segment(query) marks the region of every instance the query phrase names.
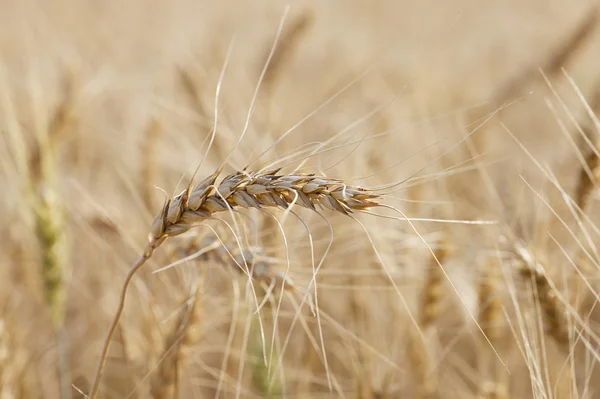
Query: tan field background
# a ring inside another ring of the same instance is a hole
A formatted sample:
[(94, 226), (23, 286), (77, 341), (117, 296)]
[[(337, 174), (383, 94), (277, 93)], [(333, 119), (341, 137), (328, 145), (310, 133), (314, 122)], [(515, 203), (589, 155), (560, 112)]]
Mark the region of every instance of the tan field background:
[[(123, 278), (143, 251), (154, 218), (165, 200), (185, 189), (205, 154), (196, 182), (211, 174), (225, 162), (222, 177), (246, 167), (253, 172), (272, 160), (286, 174), (298, 171), (323, 175), (382, 193), (380, 202), (395, 208), (377, 208), (347, 216), (324, 209), (317, 212), (295, 207), (295, 214), (271, 208), (219, 214), (183, 235), (168, 239), (133, 278), (120, 322), (114, 334), (95, 398), (599, 398), (600, 314), (596, 308), (600, 278), (599, 218), (595, 184), (600, 175), (598, 123), (593, 114), (600, 108), (600, 33), (594, 1), (294, 1), (144, 1), (2, 0), (0, 12), (0, 398), (83, 398), (89, 395), (107, 329), (117, 309)], [(240, 270), (253, 263), (257, 269), (253, 282)], [(213, 146), (206, 150), (215, 118), (217, 127)], [(195, 253), (175, 266), (158, 273), (152, 272)], [(316, 289), (309, 282), (317, 265)]]

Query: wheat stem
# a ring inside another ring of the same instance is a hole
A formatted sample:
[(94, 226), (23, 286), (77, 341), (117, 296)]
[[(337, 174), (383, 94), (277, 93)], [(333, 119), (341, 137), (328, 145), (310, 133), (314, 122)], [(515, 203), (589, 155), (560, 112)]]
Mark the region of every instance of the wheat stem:
[(124, 307), (127, 290), (132, 279), (135, 274), (148, 259), (150, 259), (154, 251), (162, 241), (152, 240), (147, 246), (143, 254), (131, 267), (122, 285), (118, 307), (113, 317), (111, 324), (104, 340), (99, 360), (98, 361), (89, 395), (89, 399), (93, 399), (98, 391), (102, 370), (106, 360), (111, 341), (120, 320)]

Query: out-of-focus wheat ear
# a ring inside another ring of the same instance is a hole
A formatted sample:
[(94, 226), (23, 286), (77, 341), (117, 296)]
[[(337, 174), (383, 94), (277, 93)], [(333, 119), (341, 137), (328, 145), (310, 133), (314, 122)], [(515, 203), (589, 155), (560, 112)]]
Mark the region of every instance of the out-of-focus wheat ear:
[(420, 310), (420, 318), (419, 322), (420, 332), (413, 331), (408, 349), (409, 359), (414, 370), (415, 380), (420, 397), (425, 398), (438, 398), (438, 387), (437, 374), (434, 368), (435, 348), (430, 336), (427, 332), (431, 331), (441, 313), (444, 302), (443, 298), (445, 277), (442, 267), (450, 252), (449, 243), (444, 238), (433, 251), (435, 258), (432, 256), (426, 271), (425, 281), (422, 290), (419, 304)]
[(499, 106), (511, 100), (520, 94), (526, 89), (528, 84), (538, 76), (540, 68), (548, 78), (552, 78), (564, 67), (576, 57), (579, 52), (590, 39), (598, 24), (598, 5), (594, 3), (584, 15), (573, 31), (569, 34), (564, 36), (565, 38), (550, 51), (546, 59), (535, 63), (533, 67), (527, 68), (509, 81), (506, 85), (502, 86), (494, 96), (493, 106)]
[(494, 392), (506, 391), (504, 384), (499, 378), (500, 369), (499, 368), (500, 364), (493, 350), (499, 351), (502, 338), (505, 330), (504, 325), (500, 287), (501, 277), (500, 264), (498, 260), (494, 258), (488, 258), (484, 264), (480, 276), (480, 280), (478, 290), (478, 303), (479, 311), (478, 322), (486, 338), (481, 339), (479, 352), (480, 362), (480, 370), (486, 383), (481, 386), (480, 396), (483, 398), (498, 397), (503, 396), (495, 396), (489, 393)]
[(544, 329), (546, 334), (552, 338), (564, 353), (569, 353), (570, 350), (568, 328), (569, 324), (565, 316), (565, 308), (558, 298), (555, 290), (548, 280), (545, 269), (541, 263), (537, 261), (534, 263), (523, 261), (519, 268), (519, 272), (523, 279), (531, 284), (534, 298), (539, 304), (543, 315)]
[(592, 150), (590, 152), (585, 159), (586, 164), (581, 169), (575, 195), (575, 201), (581, 210), (585, 212), (596, 189), (598, 181), (600, 178), (600, 159), (597, 155), (597, 151), (600, 150), (600, 140), (595, 143), (596, 151)]
[(70, 273), (68, 250), (66, 214), (59, 195), (57, 156), (58, 148), (74, 116), (73, 110), (75, 97), (75, 78), (69, 75), (66, 80), (66, 85), (63, 99), (56, 109), (47, 125), (36, 131), (36, 142), (30, 153), (28, 169), (29, 173), (29, 183), (36, 235), (40, 258), (40, 273), (43, 284), (45, 301), (50, 313), (57, 344), (59, 377), (61, 388), (61, 397), (70, 398), (71, 388), (67, 335), (63, 327), (66, 304), (67, 286)]
[(413, 375), (415, 397), (426, 399), (434, 399), (438, 397), (438, 386), (437, 375), (435, 372), (435, 363), (433, 359), (433, 349), (430, 343), (425, 340), (423, 335), (411, 327), (410, 332), (406, 347), (407, 353), (408, 363)]
[(74, 107), (76, 78), (74, 74), (68, 74), (65, 80), (63, 98), (52, 115), (45, 130), (36, 132), (37, 139), (30, 152), (29, 163), (29, 184), (32, 192), (34, 216), (36, 224), (36, 230), (41, 259), (41, 272), (45, 290), (46, 301), (50, 309), (55, 328), (61, 325), (64, 316), (65, 296), (65, 280), (69, 273), (68, 269), (66, 231), (66, 216), (58, 191), (57, 153), (59, 145), (63, 139), (70, 124), (74, 119)]
[(498, 260), (491, 258), (485, 262), (485, 266), (482, 271), (478, 291), (479, 323), (483, 332), (489, 341), (493, 344), (497, 343), (501, 337), (503, 332), (503, 327), (502, 306), (499, 288), (500, 273)]
[[(313, 14), (309, 11), (305, 10), (300, 14), (286, 27), (282, 33), (279, 41), (266, 70), (262, 84), (266, 93), (270, 94), (279, 77), (281, 76), (298, 45), (306, 34), (313, 23)], [(271, 50), (271, 45), (265, 52), (263, 59), (267, 60)]]
[(157, 185), (160, 179), (160, 164), (158, 160), (157, 153), (158, 144), (160, 140), (162, 131), (160, 124), (157, 119), (152, 119), (149, 123), (144, 132), (140, 145), (140, 179), (139, 183), (142, 197), (147, 209), (152, 212), (158, 207), (155, 200), (156, 194), (155, 185)]
[(53, 191), (48, 190), (40, 193), (35, 205), (36, 227), (36, 233), (40, 250), (41, 273), (43, 282), (46, 302), (50, 310), (53, 324), (57, 327), (61, 325), (64, 315), (66, 298), (65, 285), (66, 250), (65, 241), (65, 230), (63, 212), (59, 199)]
[(435, 257), (437, 261), (432, 257), (431, 261), (429, 262), (423, 287), (420, 300), (420, 326), (423, 331), (429, 330), (439, 317), (444, 303), (444, 286), (445, 276), (443, 271), (440, 266), (444, 263), (449, 253), (449, 247), (447, 242), (442, 242), (434, 251)]
[(199, 84), (197, 80), (197, 74), (192, 71), (191, 68), (181, 67), (177, 67), (177, 75), (182, 85), (184, 91), (193, 104), (196, 111), (202, 116), (207, 116), (208, 114), (204, 104), (199, 89), (198, 91)]
[(200, 340), (202, 313), (200, 283), (194, 287), (192, 295), (184, 302), (185, 309), (179, 316), (170, 333), (166, 337), (162, 356), (160, 358), (160, 362), (151, 380), (151, 394), (154, 399), (169, 399), (178, 397), (178, 392), (180, 375), (185, 363), (185, 355), (187, 350), (196, 344)]

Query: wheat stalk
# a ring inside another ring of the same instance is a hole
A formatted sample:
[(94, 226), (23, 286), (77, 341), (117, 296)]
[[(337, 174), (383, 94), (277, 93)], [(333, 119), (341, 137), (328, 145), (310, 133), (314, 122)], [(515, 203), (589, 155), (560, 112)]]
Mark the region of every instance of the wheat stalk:
[(280, 174), (279, 169), (267, 172), (238, 172), (225, 176), (217, 186), (216, 182), (220, 169), (195, 186), (189, 185), (187, 189), (165, 203), (152, 224), (148, 243), (142, 255), (131, 267), (123, 282), (120, 294), (119, 304), (105, 338), (88, 398), (93, 399), (97, 392), (103, 367), (111, 340), (122, 313), (128, 287), (137, 270), (152, 256), (155, 250), (168, 238), (183, 234), (194, 226), (211, 218), (215, 213), (229, 211), (235, 208), (281, 208), (286, 209), (297, 205), (317, 212), (318, 207), (334, 211), (346, 215), (380, 206), (378, 201), (381, 197), (373, 192), (361, 187), (347, 185), (343, 181), (313, 174)]

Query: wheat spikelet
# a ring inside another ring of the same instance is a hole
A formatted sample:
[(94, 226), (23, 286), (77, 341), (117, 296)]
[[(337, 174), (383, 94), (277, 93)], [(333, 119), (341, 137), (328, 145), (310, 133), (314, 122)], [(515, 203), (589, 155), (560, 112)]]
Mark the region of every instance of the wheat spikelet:
[(122, 313), (128, 287), (137, 270), (152, 256), (155, 250), (168, 238), (183, 234), (197, 223), (207, 220), (215, 213), (228, 211), (235, 207), (250, 208), (276, 207), (287, 208), (296, 205), (315, 211), (320, 207), (347, 215), (383, 205), (378, 202), (380, 196), (369, 190), (359, 187), (347, 185), (342, 181), (312, 174), (278, 174), (279, 169), (269, 172), (237, 172), (227, 176), (215, 185), (220, 169), (194, 187), (190, 184), (189, 188), (166, 202), (152, 223), (148, 244), (140, 258), (133, 264), (123, 282), (118, 307), (104, 341), (90, 390), (89, 398), (93, 399), (97, 393), (100, 377), (111, 340)]
[(442, 243), (438, 248), (434, 249), (434, 254), (437, 261), (434, 259), (430, 262), (421, 296), (420, 305), (420, 326), (423, 331), (429, 330), (438, 318), (442, 309), (443, 303), (443, 297), (445, 274), (438, 263), (443, 264), (449, 252), (447, 243)]

